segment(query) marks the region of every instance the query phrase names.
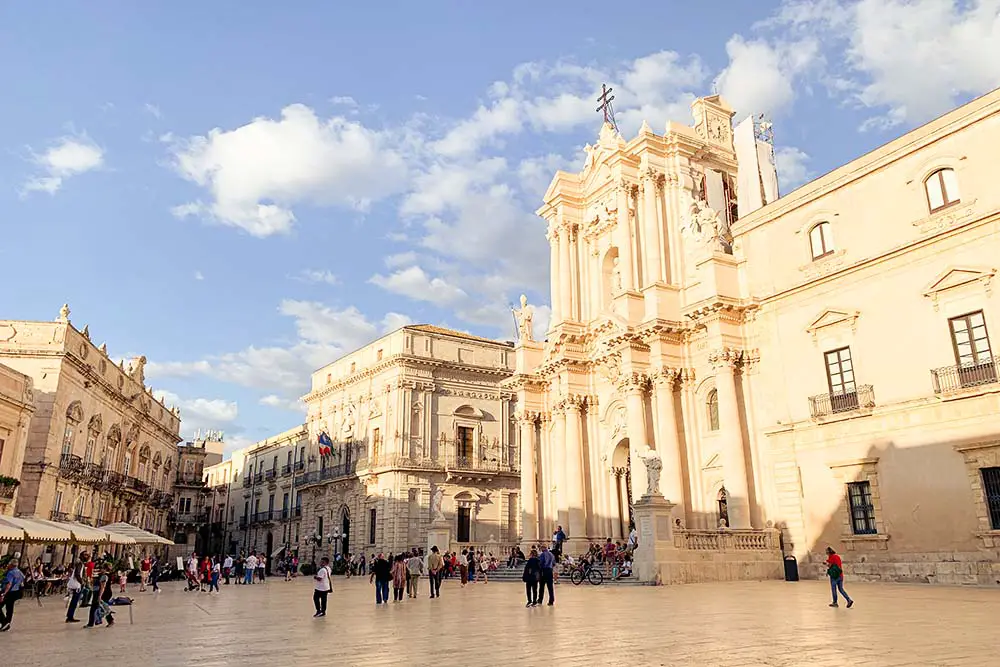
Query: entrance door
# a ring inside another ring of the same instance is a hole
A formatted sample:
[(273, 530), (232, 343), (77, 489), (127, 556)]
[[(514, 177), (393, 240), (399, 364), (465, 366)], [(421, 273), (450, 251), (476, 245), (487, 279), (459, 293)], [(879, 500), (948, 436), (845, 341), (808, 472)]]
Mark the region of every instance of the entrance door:
[(471, 508), (467, 507), (458, 507), (457, 541), (465, 543), (470, 541), (471, 531)]
[(627, 536), (634, 525), (634, 519), (632, 498), (630, 458), (627, 438), (620, 443), (615, 450), (613, 460), (614, 464), (611, 471), (615, 479), (614, 481), (616, 494), (619, 520), (619, 527), (621, 538)]
[(349, 548), (349, 542), (350, 520), (349, 516), (345, 512), (342, 517), (342, 552), (345, 556), (350, 553)]
[(273, 533), (268, 532), (266, 538), (266, 548), (265, 552), (266, 562), (266, 574), (271, 575), (271, 566), (272, 554), (274, 550), (274, 544)]

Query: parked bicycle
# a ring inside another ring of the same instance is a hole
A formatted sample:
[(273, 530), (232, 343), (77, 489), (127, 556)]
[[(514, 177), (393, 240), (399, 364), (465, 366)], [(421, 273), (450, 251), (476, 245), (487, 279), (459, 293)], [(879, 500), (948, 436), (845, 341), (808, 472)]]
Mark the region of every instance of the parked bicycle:
[(600, 569), (588, 561), (584, 561), (573, 569), (570, 574), (570, 580), (575, 585), (579, 585), (586, 579), (590, 584), (595, 586), (603, 584), (604, 576)]

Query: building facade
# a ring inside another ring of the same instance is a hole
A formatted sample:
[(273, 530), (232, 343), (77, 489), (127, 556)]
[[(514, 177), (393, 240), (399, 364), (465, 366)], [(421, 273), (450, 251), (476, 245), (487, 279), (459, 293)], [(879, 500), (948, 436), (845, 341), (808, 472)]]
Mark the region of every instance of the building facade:
[(516, 373), (505, 385), (517, 392), (526, 540), (533, 540), (561, 522), (571, 538), (619, 537), (628, 531), (639, 496), (658, 491), (671, 501), (681, 544), (700, 530), (742, 535), (779, 526), (784, 552), (796, 555), (808, 574), (818, 574), (827, 544), (846, 554), (847, 570), (857, 576), (884, 580), (994, 583), (1000, 570), (1000, 460), (998, 367), (988, 335), (1000, 325), (993, 285), (1000, 255), (1000, 196), (990, 182), (997, 169), (990, 147), (1000, 143), (1000, 92), (994, 92), (898, 139), (757, 210), (740, 217), (736, 185), (761, 179), (739, 177), (729, 107), (716, 95), (693, 103), (694, 127), (669, 122), (662, 136), (646, 126), (629, 142), (605, 125), (580, 174), (556, 173), (539, 213), (547, 222), (551, 254), (552, 323), (544, 344), (523, 339), (516, 348)]
[[(499, 386), (513, 368), (513, 346), (429, 325), (413, 325), (397, 330), (313, 373), (312, 390), (304, 399), (308, 412), (307, 469), (298, 486), (302, 497), (302, 531), (299, 543), (303, 557), (377, 551), (397, 552), (412, 547), (426, 548), (430, 524), (446, 525), (447, 543), (437, 544), (442, 550), (463, 545), (492, 544), (497, 551), (516, 542), (520, 533), (519, 466), (511, 392)], [(321, 455), (317, 441), (324, 432), (333, 443), (329, 455)]]
[(222, 432), (211, 432), (204, 436), (199, 435), (192, 441), (182, 443), (177, 447), (178, 455), (174, 485), (175, 505), (169, 515), (170, 535), (175, 544), (170, 555), (186, 556), (193, 552), (200, 554), (209, 553), (220, 553), (211, 549), (222, 544), (224, 527), (218, 511), (219, 489), (209, 484), (204, 474), (205, 468), (217, 464), (222, 460), (224, 445)]
[(48, 519), (79, 521), (95, 525), (124, 520), (165, 536), (167, 529), (167, 512), (174, 506), (173, 487), (180, 423), (179, 412), (154, 398), (144, 379), (145, 357), (137, 357), (127, 365), (110, 360), (105, 345), (94, 346), (87, 326), (78, 331), (70, 322), (68, 306), (63, 306), (55, 322), (0, 321), (0, 362), (31, 378), (33, 385), (34, 412), (29, 426), (15, 510), (18, 515)]
[(33, 384), (31, 378), (4, 365), (0, 365), (0, 514), (13, 515), (15, 507), (31, 417), (34, 411)]

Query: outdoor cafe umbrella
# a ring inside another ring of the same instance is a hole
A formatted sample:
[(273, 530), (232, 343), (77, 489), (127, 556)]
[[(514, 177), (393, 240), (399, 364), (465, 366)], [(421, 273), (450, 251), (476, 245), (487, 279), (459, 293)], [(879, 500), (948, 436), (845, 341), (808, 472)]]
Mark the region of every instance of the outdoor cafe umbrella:
[(68, 527), (64, 528), (57, 524), (43, 520), (6, 516), (0, 517), (0, 523), (21, 530), (19, 538), (22, 542), (35, 543), (54, 543), (69, 542), (73, 540), (73, 536)]
[(0, 542), (21, 542), (25, 537), (25, 533), (23, 529), (13, 525), (0, 521)]
[(100, 530), (132, 538), (135, 544), (149, 544), (174, 545), (174, 542), (153, 533), (146, 531), (128, 523), (121, 522), (100, 526)]

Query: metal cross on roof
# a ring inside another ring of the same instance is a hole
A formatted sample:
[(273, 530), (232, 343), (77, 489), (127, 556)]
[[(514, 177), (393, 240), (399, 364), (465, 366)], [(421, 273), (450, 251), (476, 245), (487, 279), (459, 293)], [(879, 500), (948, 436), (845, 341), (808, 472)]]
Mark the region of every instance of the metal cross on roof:
[(614, 113), (612, 102), (616, 97), (611, 94), (614, 88), (609, 88), (606, 84), (602, 84), (602, 93), (597, 99), (601, 104), (595, 109), (599, 112), (603, 112), (604, 122), (612, 125), (616, 132), (619, 132)]

